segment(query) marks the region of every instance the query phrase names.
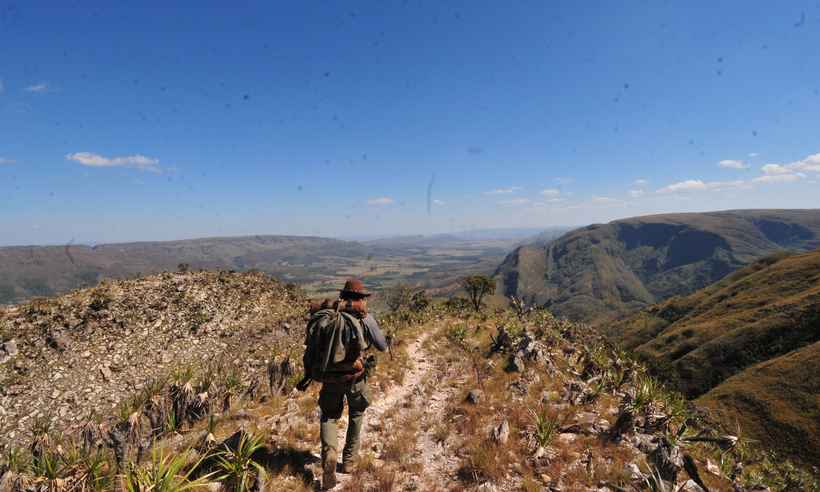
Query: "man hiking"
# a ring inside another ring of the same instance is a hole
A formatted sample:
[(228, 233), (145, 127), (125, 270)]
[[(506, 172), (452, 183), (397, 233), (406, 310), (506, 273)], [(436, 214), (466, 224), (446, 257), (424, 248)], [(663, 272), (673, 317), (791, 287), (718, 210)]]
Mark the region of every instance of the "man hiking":
[(370, 295), (360, 280), (353, 278), (346, 281), (337, 301), (327, 300), (311, 308), (311, 318), (308, 322), (304, 362), (306, 377), (322, 383), (318, 402), (321, 412), (320, 436), (323, 474), (322, 489), (328, 490), (336, 486), (336, 468), (338, 460), (337, 423), (343, 412), (345, 398), (348, 404), (349, 420), (340, 469), (340, 473), (351, 473), (359, 449), (361, 431), (365, 411), (371, 400), (366, 378), (364, 351), (371, 346), (381, 351), (387, 350), (387, 343), (375, 319), (367, 311), (367, 299)]

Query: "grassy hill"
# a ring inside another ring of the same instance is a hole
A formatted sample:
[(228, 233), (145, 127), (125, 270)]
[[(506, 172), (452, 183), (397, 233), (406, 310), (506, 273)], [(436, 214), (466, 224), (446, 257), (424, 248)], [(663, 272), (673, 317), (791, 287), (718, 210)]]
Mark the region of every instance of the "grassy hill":
[(820, 298), (820, 249), (808, 253), (791, 255), (781, 254), (762, 259), (693, 294), (672, 298), (609, 326), (606, 331), (611, 337), (657, 363), (661, 374), (676, 384), (686, 395), (711, 408), (725, 421), (737, 422), (752, 435), (799, 458), (816, 463), (820, 462), (820, 433), (816, 424), (820, 419)]
[(687, 294), (711, 284), (737, 269), (773, 252), (785, 249), (808, 250), (820, 246), (820, 210), (743, 210), (721, 212), (656, 215), (626, 219), (574, 230), (553, 241), (521, 246), (508, 256), (496, 272), (497, 292), (505, 296), (515, 295), (533, 304), (545, 306), (558, 315), (585, 321), (605, 321), (675, 295)]

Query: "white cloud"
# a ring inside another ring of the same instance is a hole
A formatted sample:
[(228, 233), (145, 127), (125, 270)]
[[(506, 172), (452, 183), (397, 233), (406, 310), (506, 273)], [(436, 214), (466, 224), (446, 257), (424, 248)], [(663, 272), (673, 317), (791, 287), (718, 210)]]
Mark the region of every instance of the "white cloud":
[(718, 162), (719, 166), (723, 168), (736, 169), (746, 169), (749, 167), (741, 160), (722, 160)]
[(795, 174), (770, 174), (758, 177), (753, 179), (753, 182), (760, 183), (778, 183), (795, 182), (805, 178), (805, 175), (801, 173)]
[(758, 154), (760, 153), (754, 152), (748, 154), (748, 157), (753, 158), (754, 158), (760, 155)]
[(39, 84), (35, 84), (25, 87), (24, 90), (25, 92), (42, 93), (47, 92), (49, 89), (49, 85), (46, 83), (37, 83)]
[(632, 189), (634, 190), (629, 190), (628, 193), (632, 198), (638, 198), (644, 195), (645, 194), (645, 190), (639, 189)]
[(557, 197), (561, 195), (561, 191), (558, 189), (553, 189), (544, 189), (540, 194), (546, 197)]
[(733, 181), (723, 181), (705, 182), (701, 180), (688, 180), (672, 184), (657, 190), (657, 193), (665, 194), (668, 193), (689, 192), (706, 191), (719, 191), (724, 189), (735, 188), (743, 186), (745, 182), (741, 180)]
[(648, 180), (644, 179), (638, 179), (633, 182), (634, 186), (640, 187), (644, 187), (649, 184)]
[(791, 172), (787, 167), (780, 164), (767, 164), (761, 167), (761, 171), (766, 175), (771, 175), (790, 174)]
[(530, 199), (524, 198), (518, 198), (514, 199), (506, 200), (498, 202), (499, 205), (525, 205), (531, 203)]
[(521, 187), (512, 186), (514, 187), (509, 187), (499, 188), (485, 192), (483, 193), (487, 195), (507, 194), (514, 193), (521, 190)]
[(659, 193), (672, 193), (684, 191), (702, 191), (707, 189), (706, 183), (700, 180), (685, 180), (687, 181), (678, 182), (667, 186), (662, 188), (657, 191)]
[(371, 198), (367, 200), (367, 204), (371, 206), (382, 206), (389, 205), (394, 203), (393, 199), (389, 197), (379, 197), (375, 198)]
[(441, 200), (435, 199), (432, 202), (434, 205), (441, 206), (446, 204), (446, 202)]
[(820, 173), (820, 153), (818, 153), (806, 157), (806, 158), (787, 164), (779, 164), (775, 163), (763, 165), (761, 169), (764, 174), (769, 175), (773, 175), (790, 174), (802, 172), (811, 172)]
[(554, 182), (559, 185), (567, 185), (572, 183), (575, 181), (574, 178), (570, 177), (558, 177), (554, 179)]
[(13, 164), (17, 162), (13, 159), (6, 158), (0, 157), (0, 165), (9, 164)]
[[(808, 178), (808, 173), (820, 173), (820, 152), (797, 161), (786, 164), (776, 163), (765, 164), (761, 168), (762, 175), (756, 177), (748, 181), (739, 180), (735, 181), (706, 181), (693, 179), (679, 182), (660, 188), (656, 192), (662, 194), (689, 192), (720, 191), (727, 189), (748, 187), (754, 184), (793, 183)], [(741, 161), (720, 161), (720, 166), (740, 169), (748, 167)], [(630, 190), (630, 195), (635, 190)]]
[(609, 204), (618, 203), (621, 201), (619, 200), (608, 197), (602, 196), (594, 196), (591, 201), (596, 204)]
[(84, 166), (93, 167), (132, 167), (143, 170), (155, 172), (160, 172), (158, 159), (148, 157), (138, 154), (127, 156), (109, 158), (98, 154), (87, 152), (80, 152), (68, 154), (64, 157), (68, 160), (77, 162)]

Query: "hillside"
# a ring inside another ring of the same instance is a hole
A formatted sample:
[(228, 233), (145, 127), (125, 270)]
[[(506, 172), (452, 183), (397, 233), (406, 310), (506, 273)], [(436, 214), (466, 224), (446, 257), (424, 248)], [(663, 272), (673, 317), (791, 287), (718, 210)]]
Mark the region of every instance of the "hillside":
[[(2, 435), (11, 437), (0, 442), (0, 492), (91, 490), (192, 490), (314, 491), (320, 486), (318, 383), (304, 393), (296, 392), (307, 302), (299, 291), (257, 273), (200, 272), (165, 274), (127, 281), (106, 282), (99, 287), (5, 309), (1, 319)], [(705, 491), (820, 490), (816, 478), (766, 454), (767, 447), (746, 441), (720, 427), (701, 423), (696, 410), (648, 376), (643, 365), (611, 347), (586, 326), (554, 318), (545, 310), (463, 312), (454, 302), (400, 307), (379, 320), (392, 341), (391, 353), (382, 355), (368, 383), (372, 391), (356, 473), (339, 475), (338, 491), (454, 490), (458, 491), (559, 490), (594, 492), (678, 490)]]
[(753, 436), (806, 461), (820, 464), (820, 433), (816, 424), (820, 419), (820, 332), (820, 249), (809, 253), (768, 257), (731, 274), (719, 282), (687, 296), (675, 297), (609, 326), (606, 331), (614, 339), (655, 361), (662, 373), (691, 398), (711, 408), (727, 422), (737, 421)]
[(509, 255), (496, 271), (497, 293), (506, 296), (515, 295), (531, 303), (548, 307), (553, 313), (573, 319), (602, 322), (675, 295), (687, 294), (713, 283), (733, 271), (773, 252), (785, 249), (808, 250), (820, 246), (820, 210), (744, 210), (721, 212), (657, 215), (619, 220), (607, 224), (593, 225), (570, 232), (553, 241), (522, 246)]
[(271, 351), (287, 334), (285, 323), (305, 310), (297, 291), (259, 273), (198, 272), (182, 274), (163, 274), (125, 281), (107, 281), (94, 288), (76, 291), (58, 298), (37, 300), (28, 304), (0, 309), (0, 341), (13, 350), (0, 350), (0, 433), (8, 444), (28, 440), (32, 425), (43, 425), (55, 431), (76, 432), (88, 420), (126, 403), (135, 391), (175, 369), (210, 361), (220, 365), (220, 371), (232, 373), (239, 383), (248, 385), (252, 375), (265, 366)]

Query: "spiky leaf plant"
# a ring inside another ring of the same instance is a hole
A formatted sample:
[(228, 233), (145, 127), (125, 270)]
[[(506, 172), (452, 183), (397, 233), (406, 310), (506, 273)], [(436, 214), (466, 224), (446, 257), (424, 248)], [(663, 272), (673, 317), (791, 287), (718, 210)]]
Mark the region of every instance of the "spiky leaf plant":
[(538, 413), (534, 411), (531, 411), (534, 427), (534, 436), (539, 446), (546, 447), (552, 440), (558, 432), (560, 425), (557, 419), (551, 417), (544, 412)]
[(254, 454), (263, 447), (263, 436), (242, 432), (240, 440), (235, 449), (230, 449), (226, 444), (225, 449), (216, 459), (216, 463), (221, 472), (219, 480), (229, 482), (235, 492), (244, 492), (249, 491), (254, 482), (256, 475), (265, 473), (264, 468), (253, 459)]
[(164, 451), (155, 449), (152, 453), (151, 463), (144, 467), (130, 466), (121, 477), (122, 489), (127, 492), (172, 492), (189, 490), (207, 486), (210, 482), (209, 480), (213, 474), (208, 474), (193, 480), (192, 475), (202, 462), (202, 458), (189, 467), (187, 458), (189, 453), (181, 453), (173, 455), (166, 455)]

